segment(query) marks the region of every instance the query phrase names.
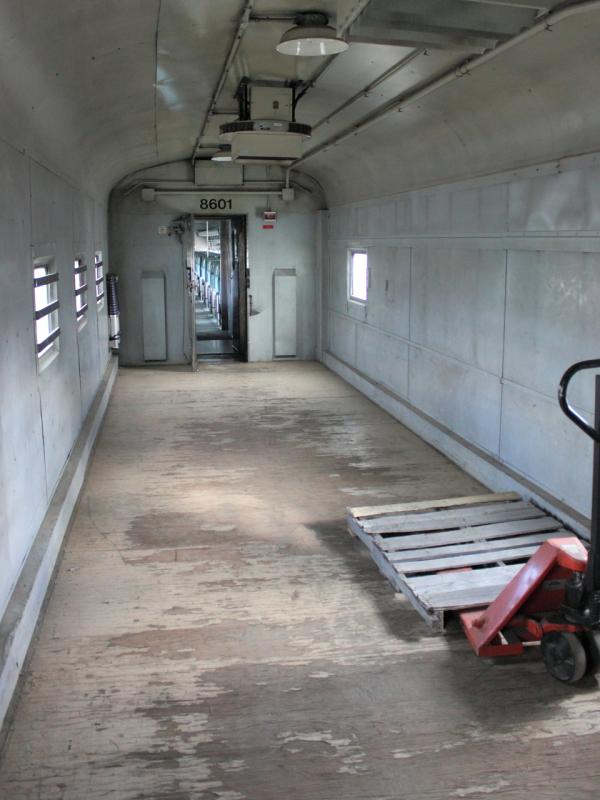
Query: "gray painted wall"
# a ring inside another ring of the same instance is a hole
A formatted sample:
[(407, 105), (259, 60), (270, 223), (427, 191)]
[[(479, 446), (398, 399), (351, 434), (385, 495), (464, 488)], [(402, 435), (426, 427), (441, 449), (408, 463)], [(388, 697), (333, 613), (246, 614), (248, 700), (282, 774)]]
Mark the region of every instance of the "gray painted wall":
[[(561, 373), (572, 361), (600, 356), (600, 169), (596, 155), (464, 183), (449, 184), (366, 202), (338, 206), (330, 211), (326, 247), (323, 311), (324, 349), (397, 395), (585, 516), (590, 513), (591, 447), (586, 437), (564, 418), (557, 405), (556, 390)], [(348, 301), (347, 293), (348, 248), (367, 247), (372, 280), (366, 307)], [(582, 413), (591, 415), (593, 408), (593, 379), (574, 381), (572, 398)]]
[[(0, 314), (1, 323), (0, 380), (0, 617), (5, 608), (22, 566), (45, 514), (69, 454), (104, 373), (108, 357), (108, 342), (106, 306), (96, 307), (93, 291), (94, 250), (101, 249), (107, 259), (106, 208), (20, 151), (0, 141)], [(59, 288), (61, 336), (59, 355), (40, 372), (35, 348), (33, 314), (33, 257), (53, 256), (60, 275)], [(83, 255), (87, 261), (90, 303), (86, 324), (78, 326), (75, 315), (73, 273), (73, 260), (78, 255)]]
[[(165, 273), (167, 301), (167, 348), (169, 363), (185, 363), (189, 361), (189, 333), (185, 317), (184, 255), (182, 245), (178, 238), (158, 234), (159, 227), (169, 225), (182, 214), (202, 214), (198, 195), (158, 196), (152, 203), (142, 202), (139, 188), (128, 193), (118, 190), (113, 193), (110, 209), (110, 232), (112, 267), (118, 273), (121, 311), (121, 363), (125, 365), (144, 364), (142, 331), (141, 280), (143, 271), (157, 271)], [(300, 194), (294, 202), (288, 204), (275, 197), (258, 196), (248, 197), (233, 196), (231, 213), (247, 216), (247, 242), (250, 288), (255, 314), (249, 317), (248, 336), (248, 353), (250, 361), (270, 361), (273, 357), (273, 272), (279, 268), (297, 270), (297, 352), (299, 360), (315, 358), (317, 308), (315, 299), (316, 227), (316, 199)], [(190, 164), (182, 162), (138, 173), (136, 178), (141, 184), (156, 181), (191, 181)], [(262, 230), (262, 213), (270, 206), (278, 215), (276, 230)]]

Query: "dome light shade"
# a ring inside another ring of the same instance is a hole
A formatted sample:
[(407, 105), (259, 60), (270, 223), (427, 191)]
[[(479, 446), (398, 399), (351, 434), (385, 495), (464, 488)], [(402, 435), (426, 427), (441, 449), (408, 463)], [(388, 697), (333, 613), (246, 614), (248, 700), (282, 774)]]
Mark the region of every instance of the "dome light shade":
[(337, 36), (336, 30), (328, 25), (311, 26), (305, 25), (297, 25), (285, 32), (276, 48), (277, 52), (286, 55), (306, 57), (312, 57), (327, 56), (341, 53), (348, 49), (348, 43)]

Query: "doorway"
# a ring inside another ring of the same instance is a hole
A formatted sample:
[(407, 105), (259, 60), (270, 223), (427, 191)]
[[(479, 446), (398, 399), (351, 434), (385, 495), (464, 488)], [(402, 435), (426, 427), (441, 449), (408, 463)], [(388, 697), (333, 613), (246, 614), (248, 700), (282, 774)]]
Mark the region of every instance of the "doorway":
[(219, 359), (235, 359), (245, 361), (247, 357), (246, 290), (246, 232), (245, 217), (195, 217), (193, 225), (193, 316), (196, 360)]

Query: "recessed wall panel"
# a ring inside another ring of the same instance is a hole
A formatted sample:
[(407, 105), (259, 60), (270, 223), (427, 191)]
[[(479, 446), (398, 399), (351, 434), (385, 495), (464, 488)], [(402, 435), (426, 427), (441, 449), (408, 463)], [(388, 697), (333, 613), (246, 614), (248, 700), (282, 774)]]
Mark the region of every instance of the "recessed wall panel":
[(292, 269), (276, 269), (274, 275), (274, 286), (273, 290), (274, 306), (274, 357), (279, 358), (286, 358), (295, 357), (297, 352), (297, 286), (296, 271)]
[(166, 311), (165, 274), (149, 272), (142, 275), (142, 310), (143, 332), (143, 348), (144, 360), (150, 362), (167, 360)]

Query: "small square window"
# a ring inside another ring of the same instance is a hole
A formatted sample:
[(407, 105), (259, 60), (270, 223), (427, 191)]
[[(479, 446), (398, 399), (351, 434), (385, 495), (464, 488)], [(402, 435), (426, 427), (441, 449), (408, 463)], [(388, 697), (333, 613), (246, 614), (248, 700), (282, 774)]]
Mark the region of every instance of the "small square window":
[(99, 305), (101, 303), (104, 296), (104, 268), (102, 252), (99, 251), (95, 253), (94, 260), (95, 275), (96, 295), (96, 300)]
[(363, 250), (351, 250), (349, 260), (349, 298), (354, 301), (363, 303), (367, 301), (368, 289), (368, 262), (367, 251)]
[(51, 261), (43, 263), (37, 261), (33, 268), (33, 284), (36, 350), (39, 359), (53, 348), (57, 350), (60, 331), (59, 322), (58, 273), (53, 270)]
[(74, 260), (74, 287), (75, 299), (76, 317), (78, 321), (84, 320), (88, 307), (87, 294), (87, 266), (81, 256)]

